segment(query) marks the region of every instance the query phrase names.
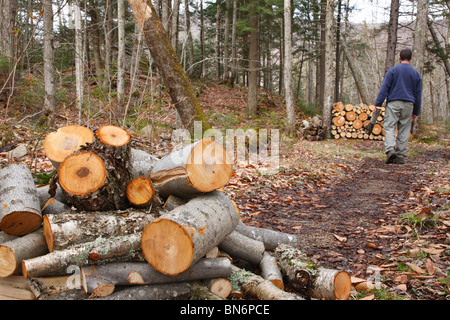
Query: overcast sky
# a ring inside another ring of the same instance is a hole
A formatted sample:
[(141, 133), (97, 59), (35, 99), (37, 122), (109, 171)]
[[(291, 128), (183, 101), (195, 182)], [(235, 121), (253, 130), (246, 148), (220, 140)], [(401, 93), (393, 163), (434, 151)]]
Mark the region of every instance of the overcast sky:
[(367, 0), (363, 1), (359, 0), (350, 0), (350, 6), (355, 7), (349, 18), (350, 21), (354, 23), (360, 23), (364, 22), (371, 23), (385, 23), (389, 21), (390, 3), (392, 2), (389, 0)]

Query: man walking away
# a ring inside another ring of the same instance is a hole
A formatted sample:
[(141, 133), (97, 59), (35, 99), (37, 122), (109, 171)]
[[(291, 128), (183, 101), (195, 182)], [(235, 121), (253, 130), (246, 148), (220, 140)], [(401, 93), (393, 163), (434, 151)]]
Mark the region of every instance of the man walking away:
[(387, 104), (384, 121), (385, 139), (385, 152), (387, 156), (386, 163), (404, 163), (407, 152), (408, 141), (411, 128), (412, 119), (420, 115), (422, 96), (422, 80), (418, 71), (411, 66), (412, 52), (410, 49), (403, 49), (400, 53), (400, 64), (389, 69), (386, 74), (383, 83), (376, 100), (374, 111), (376, 107), (380, 108), (387, 97)]

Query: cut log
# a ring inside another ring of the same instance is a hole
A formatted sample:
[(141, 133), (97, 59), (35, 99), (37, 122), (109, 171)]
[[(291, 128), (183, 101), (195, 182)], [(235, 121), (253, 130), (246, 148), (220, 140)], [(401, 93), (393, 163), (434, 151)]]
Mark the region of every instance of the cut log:
[(232, 268), (232, 273), (228, 280), (232, 283), (234, 292), (241, 290), (244, 295), (261, 300), (303, 300), (305, 299), (296, 294), (284, 291), (277, 287), (271, 282), (253, 273), (239, 268), (233, 265)]
[[(79, 279), (79, 274), (75, 274), (73, 275), (62, 276), (54, 277), (43, 277), (31, 278), (26, 280), (28, 283), (31, 290), (38, 299), (40, 299), (43, 297), (53, 295), (57, 295), (63, 292), (75, 289), (81, 289), (81, 283)], [(75, 277), (76, 281), (73, 281)]]
[(36, 300), (36, 297), (30, 289), (26, 280), (22, 276), (16, 275), (12, 275), (6, 278), (0, 278), (0, 300)]
[(356, 112), (352, 111), (350, 111), (346, 113), (346, 119), (349, 121), (354, 121), (357, 117), (357, 116)]
[(93, 265), (114, 262), (133, 261), (146, 262), (140, 248), (140, 244), (141, 232), (136, 234), (106, 238), (98, 237), (95, 241), (78, 244), (63, 250), (57, 250), (45, 255), (22, 261), (22, 273), (25, 278), (49, 276), (59, 276), (69, 274), (71, 266), (76, 266), (80, 267), (88, 265)]
[(275, 250), (276, 247), (281, 244), (286, 244), (294, 246), (297, 246), (299, 243), (297, 236), (290, 234), (268, 229), (245, 225), (241, 220), (235, 230), (236, 231), (250, 238), (263, 242), (266, 250), (271, 251)]
[[(40, 202), (41, 208), (42, 209), (52, 197), (50, 193), (50, 185), (45, 185), (43, 186), (39, 186), (36, 188)], [(64, 203), (65, 203), (65, 197), (60, 186), (56, 183), (55, 186), (55, 191), (54, 189), (55, 194), (53, 198), (59, 202)]]
[(150, 178), (161, 197), (165, 198), (172, 194), (184, 198), (191, 198), (203, 193), (209, 192), (222, 187), (227, 184), (232, 174), (232, 163), (224, 147), (216, 141), (209, 139), (203, 139), (170, 154), (154, 164)]
[(153, 268), (147, 263), (138, 263), (140, 262), (130, 263), (126, 262), (122, 263), (110, 263), (93, 267), (87, 266), (81, 268), (81, 280), (84, 290), (89, 293), (93, 293), (97, 297), (105, 294), (101, 291), (111, 291), (103, 289), (108, 288), (114, 290), (115, 286), (126, 285), (160, 284), (215, 278), (229, 277), (231, 273), (231, 264), (227, 258), (219, 258), (209, 259), (203, 258), (193, 265), (186, 271), (174, 276), (164, 275)]
[(333, 123), (336, 127), (340, 127), (344, 125), (345, 124), (345, 120), (344, 116), (340, 116), (342, 115), (335, 117), (333, 119)]
[(132, 178), (144, 177), (148, 178), (152, 170), (154, 165), (154, 164), (160, 159), (142, 150), (131, 148), (131, 174)]
[(152, 215), (130, 210), (125, 211), (99, 212), (74, 212), (66, 214), (60, 214), (44, 216), (43, 223), (43, 231), (49, 251), (62, 250), (74, 245), (82, 243), (95, 241), (98, 237), (109, 238), (107, 237), (130, 235), (140, 232), (151, 222), (155, 219)]
[(348, 300), (351, 290), (351, 279), (347, 272), (336, 270), (323, 268), (315, 261), (309, 258), (303, 253), (297, 249), (287, 245), (281, 245), (273, 252), (279, 264), (281, 270), (295, 291), (305, 296), (319, 299), (336, 300)]
[(13, 274), (20, 274), (22, 270), (21, 267), (23, 260), (28, 259), (47, 254), (48, 251), (42, 231), (42, 228), (35, 231), (22, 237), (18, 237), (12, 240), (5, 242), (0, 245), (0, 277), (7, 277)]
[[(202, 283), (203, 282), (211, 292), (220, 297), (224, 299), (225, 299), (231, 294), (232, 288), (231, 282), (225, 278), (216, 278), (214, 279), (203, 279)], [(230, 275), (231, 273), (231, 268), (230, 270)]]
[(363, 125), (363, 122), (359, 119), (355, 119), (353, 122), (353, 128), (357, 129), (361, 129)]
[(374, 135), (378, 135), (382, 132), (382, 128), (380, 124), (376, 123), (378, 124), (375, 124), (372, 130), (372, 132)]
[(344, 105), (342, 102), (338, 102), (333, 105), (333, 109), (340, 112), (341, 111), (343, 111), (345, 106)]
[(130, 181), (127, 187), (126, 192), (127, 197), (129, 201), (133, 206), (138, 207), (147, 207), (151, 205), (154, 194), (154, 190), (153, 185), (150, 179), (143, 177), (137, 177)]
[(353, 111), (354, 107), (352, 104), (346, 104), (344, 109), (348, 112), (349, 111)]
[(109, 147), (100, 145), (95, 143), (67, 157), (61, 164), (58, 171), (58, 181), (64, 192), (67, 204), (75, 206), (78, 210), (95, 211), (120, 210), (125, 209), (130, 206), (126, 194), (126, 188), (131, 179), (130, 166), (130, 151), (129, 144), (118, 147)]
[[(146, 285), (129, 287), (113, 293), (107, 296), (94, 299), (97, 300), (131, 300), (135, 301), (148, 300), (190, 300), (192, 293), (192, 289), (193, 285), (189, 282), (181, 282), (179, 283)], [(95, 297), (94, 294), (91, 298)]]
[(49, 133), (44, 140), (44, 150), (46, 155), (57, 170), (59, 166), (68, 155), (74, 152), (87, 143), (91, 143), (94, 142), (94, 135), (91, 129), (83, 126), (75, 125), (68, 126), (62, 127), (55, 132)]
[(150, 223), (143, 231), (141, 242), (141, 247), (147, 261), (157, 270), (164, 274), (175, 275), (187, 270), (193, 264), (205, 255), (210, 250), (224, 240), (236, 227), (240, 218), (236, 205), (225, 193), (217, 190), (197, 197), (167, 213), (162, 214), (160, 218)]
[(42, 219), (40, 203), (32, 175), (28, 167), (22, 163), (17, 164), (12, 164), (0, 170), (0, 229), (6, 233), (12, 235), (23, 236), (36, 230), (40, 227)]
[(267, 252), (265, 252), (263, 258), (260, 263), (259, 265), (261, 270), (261, 276), (265, 279), (270, 281), (277, 287), (283, 290), (284, 290), (283, 276), (277, 262), (276, 258)]
[(368, 116), (367, 112), (361, 112), (358, 116), (359, 120), (363, 121), (363, 122), (367, 120), (369, 116)]
[(162, 208), (166, 210), (167, 211), (171, 211), (177, 207), (181, 205), (186, 204), (187, 201), (186, 200), (173, 195), (169, 195), (169, 196), (166, 200)]
[(116, 147), (121, 147), (126, 145), (131, 141), (131, 136), (129, 132), (122, 128), (112, 125), (103, 125), (96, 131), (95, 135), (101, 144)]
[(0, 231), (0, 244), (2, 244), (3, 243), (17, 238), (18, 236), (13, 235), (9, 235), (6, 233), (2, 231)]
[(252, 264), (258, 265), (261, 261), (265, 252), (265, 247), (263, 242), (250, 238), (236, 231), (234, 231), (224, 239), (219, 245), (219, 249), (227, 253), (232, 256), (246, 261)]

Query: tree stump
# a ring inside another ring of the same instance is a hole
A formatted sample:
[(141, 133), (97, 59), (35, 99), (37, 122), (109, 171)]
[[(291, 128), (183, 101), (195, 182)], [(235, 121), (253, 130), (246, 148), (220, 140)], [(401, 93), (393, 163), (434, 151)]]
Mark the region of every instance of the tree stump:
[(42, 220), (40, 202), (33, 178), (29, 169), (24, 163), (10, 165), (0, 170), (0, 229), (6, 233), (12, 235), (23, 236), (36, 230), (40, 227)]
[(166, 198), (172, 194), (180, 197), (189, 199), (203, 193), (209, 192), (223, 187), (230, 180), (232, 173), (232, 163), (224, 147), (220, 144), (210, 139), (204, 139), (171, 153), (154, 164), (150, 178), (161, 197)]
[(156, 220), (150, 223), (143, 231), (141, 242), (141, 247), (146, 259), (152, 267), (164, 274), (175, 275), (184, 271), (201, 258), (210, 250), (217, 245), (236, 228), (239, 220), (239, 214), (235, 204), (226, 194), (220, 191), (214, 191), (197, 197), (167, 213), (163, 214)]

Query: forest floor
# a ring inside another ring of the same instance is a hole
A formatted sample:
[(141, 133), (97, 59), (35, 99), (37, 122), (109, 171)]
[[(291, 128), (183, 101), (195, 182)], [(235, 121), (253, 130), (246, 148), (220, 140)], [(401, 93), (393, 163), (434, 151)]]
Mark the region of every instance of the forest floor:
[[(374, 288), (353, 291), (350, 299), (400, 300), (444, 300), (450, 298), (450, 136), (448, 128), (425, 126), (410, 142), (408, 158), (405, 164), (384, 164), (383, 141), (340, 139), (313, 142), (283, 135), (284, 111), (281, 98), (261, 92), (258, 116), (250, 118), (245, 115), (246, 90), (242, 87), (230, 88), (212, 83), (199, 85), (199, 100), (211, 125), (222, 129), (253, 128), (266, 129), (281, 128), (279, 168), (267, 175), (259, 163), (238, 162), (234, 166), (234, 173), (225, 190), (236, 202), (244, 223), (297, 235), (300, 241), (300, 249), (326, 267), (346, 270), (353, 278), (356, 284), (368, 279)], [(49, 129), (40, 127), (24, 112), (3, 121), (0, 149), (0, 167), (13, 161), (26, 161), (38, 179), (51, 173), (53, 169), (43, 150), (42, 141)], [(169, 139), (175, 114), (172, 107), (152, 105), (136, 113), (131, 128), (134, 146), (160, 156), (167, 154), (173, 145)], [(54, 124), (55, 128), (79, 122), (76, 113), (62, 107)], [(29, 154), (20, 159), (8, 159), (8, 151), (20, 144), (26, 144)], [(88, 122), (92, 128), (97, 128), (109, 120), (105, 113), (100, 113)], [(150, 117), (145, 131), (139, 121)], [(307, 116), (299, 113), (299, 120)]]

